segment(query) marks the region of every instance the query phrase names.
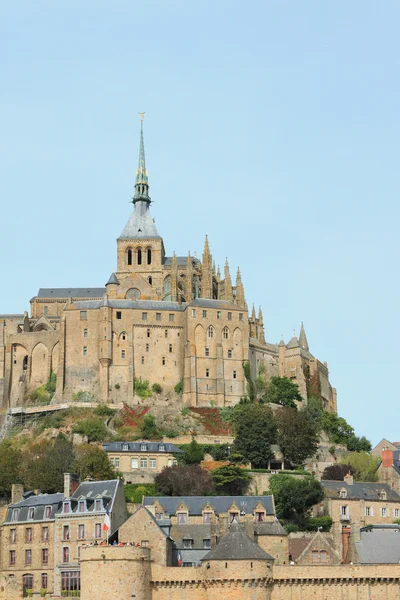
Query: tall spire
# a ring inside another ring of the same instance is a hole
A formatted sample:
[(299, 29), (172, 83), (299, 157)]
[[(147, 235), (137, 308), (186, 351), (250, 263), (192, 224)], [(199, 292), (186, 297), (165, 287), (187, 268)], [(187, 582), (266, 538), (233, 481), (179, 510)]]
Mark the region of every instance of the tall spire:
[(202, 268), (202, 298), (212, 298), (212, 258), (209, 247), (208, 236), (206, 235), (203, 253)]
[(303, 323), (302, 321), (301, 326), (299, 339), (299, 343), (302, 348), (306, 350), (309, 350), (309, 348), (307, 339)]
[(241, 278), (240, 270), (238, 267), (237, 271), (236, 280), (236, 290), (235, 299), (236, 303), (239, 307), (244, 308), (245, 304), (244, 290)]
[(226, 261), (224, 269), (225, 293), (225, 299), (231, 302), (233, 301), (233, 293), (232, 284), (229, 267), (228, 259), (226, 257)]
[(139, 113), (141, 122), (140, 139), (139, 154), (138, 167), (136, 171), (136, 175), (135, 192), (133, 200), (134, 204), (139, 201), (144, 201), (150, 203), (148, 177), (145, 161), (145, 151), (144, 146), (143, 127), (144, 113)]

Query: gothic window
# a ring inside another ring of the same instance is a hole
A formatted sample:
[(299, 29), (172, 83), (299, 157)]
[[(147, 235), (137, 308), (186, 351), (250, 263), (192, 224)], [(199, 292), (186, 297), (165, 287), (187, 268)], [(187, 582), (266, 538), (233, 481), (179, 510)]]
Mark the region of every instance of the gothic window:
[(132, 265), (132, 250), (133, 249), (129, 248), (127, 250), (127, 263), (128, 265)]
[(229, 337), (229, 329), (226, 327), (224, 327), (223, 332), (223, 339), (228, 339)]
[(171, 300), (171, 276), (168, 275), (164, 280), (163, 286), (163, 290), (164, 300)]
[(207, 330), (207, 334), (209, 338), (213, 338), (214, 336), (214, 328), (210, 325)]
[(152, 252), (151, 248), (148, 248), (147, 251), (147, 264), (150, 265), (152, 261)]
[(137, 264), (140, 265), (142, 264), (142, 250), (143, 249), (139, 248), (137, 250)]

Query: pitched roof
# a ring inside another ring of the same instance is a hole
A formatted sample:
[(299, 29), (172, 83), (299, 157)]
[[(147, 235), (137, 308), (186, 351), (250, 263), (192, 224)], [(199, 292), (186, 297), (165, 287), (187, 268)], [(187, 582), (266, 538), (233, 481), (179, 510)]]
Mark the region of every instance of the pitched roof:
[(187, 506), (190, 515), (201, 515), (203, 507), (208, 504), (212, 506), (216, 514), (228, 512), (228, 510), (234, 502), (241, 512), (248, 514), (252, 514), (256, 506), (260, 503), (264, 506), (267, 515), (274, 515), (273, 496), (196, 496), (174, 497), (165, 496), (157, 497), (144, 496), (143, 500), (143, 504), (148, 507), (157, 501), (163, 506), (166, 514), (175, 514), (179, 505), (183, 503)]
[(128, 220), (128, 221), (118, 239), (131, 239), (154, 238), (160, 238), (153, 218), (152, 217), (148, 208), (148, 203), (139, 201), (135, 205), (134, 209)]
[(196, 307), (196, 306), (200, 307), (209, 308), (221, 309), (225, 308), (231, 310), (235, 310), (243, 312), (245, 310), (234, 303), (227, 300), (221, 300), (201, 298), (196, 298), (190, 302), (190, 306)]
[(113, 272), (110, 276), (109, 280), (108, 280), (106, 285), (111, 284), (113, 284), (120, 285), (120, 284), (117, 278), (115, 273)]
[(203, 561), (224, 560), (274, 560), (272, 556), (266, 552), (245, 533), (242, 527), (238, 524), (232, 524), (228, 532), (221, 537), (217, 544), (203, 559)]
[(354, 543), (360, 564), (398, 564), (400, 561), (400, 529), (399, 525), (374, 525), (366, 527), (360, 529), (360, 541)]
[[(183, 451), (175, 445), (171, 443), (157, 442), (150, 442), (143, 440), (145, 441), (125, 442), (115, 442), (103, 444), (103, 450), (107, 452), (135, 452), (160, 453), (164, 454), (169, 453), (183, 453)], [(146, 450), (142, 450), (142, 445), (146, 446)], [(164, 450), (160, 450), (160, 446), (164, 447)]]
[[(41, 494), (37, 495), (33, 494), (26, 498), (18, 502), (8, 506), (5, 522), (24, 522), (28, 521), (28, 508), (34, 508), (34, 515), (32, 519), (29, 519), (29, 522), (34, 522), (44, 520), (49, 520), (54, 519), (56, 513), (61, 505), (64, 495), (63, 493), (57, 493), (53, 494)], [(45, 518), (45, 506), (52, 506), (51, 514), (49, 518)], [(13, 509), (19, 509), (18, 517), (15, 521), (12, 518)]]
[[(186, 269), (188, 258), (187, 256), (175, 256), (176, 260), (177, 266), (185, 267)], [(165, 257), (164, 260), (164, 265), (169, 267), (172, 263), (172, 257)], [(201, 263), (199, 259), (195, 257), (191, 257), (192, 264), (193, 266), (198, 265), (202, 264)]]
[[(119, 299), (121, 300), (108, 299), (106, 305), (115, 309), (134, 309), (141, 310), (174, 311), (182, 312), (185, 310), (186, 304), (181, 304), (177, 302), (148, 300), (137, 300)], [(74, 302), (73, 307), (79, 310), (93, 309), (97, 309), (105, 305), (103, 300), (82, 300)]]
[(287, 536), (287, 532), (276, 517), (272, 522), (255, 522), (254, 527), (254, 531), (256, 535), (261, 536), (268, 535)]
[(349, 500), (356, 499), (354, 500), (364, 499), (372, 501), (375, 500), (380, 500), (379, 494), (383, 491), (386, 492), (386, 496), (388, 501), (400, 502), (400, 495), (387, 484), (376, 482), (355, 482), (350, 485), (344, 481), (336, 481), (322, 480), (321, 483), (327, 497), (339, 499), (339, 494), (340, 490), (345, 489), (347, 492), (347, 499)]
[(296, 336), (293, 336), (286, 346), (288, 349), (295, 348), (299, 347), (299, 342)]
[(70, 297), (75, 298), (102, 298), (106, 290), (104, 286), (100, 288), (40, 288), (36, 297), (37, 298), (47, 298), (45, 299), (56, 298), (61, 299)]

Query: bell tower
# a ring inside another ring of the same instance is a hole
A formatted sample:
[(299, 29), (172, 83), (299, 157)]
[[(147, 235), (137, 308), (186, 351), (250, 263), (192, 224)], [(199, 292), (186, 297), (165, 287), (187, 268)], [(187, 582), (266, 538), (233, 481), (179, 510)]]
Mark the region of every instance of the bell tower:
[(117, 297), (156, 299), (160, 297), (162, 286), (162, 271), (165, 253), (163, 241), (157, 230), (154, 220), (151, 215), (150, 210), (151, 199), (149, 195), (149, 187), (145, 156), (143, 128), (144, 113), (139, 113), (141, 122), (140, 133), (139, 158), (132, 202), (135, 208), (117, 241), (117, 269), (116, 276), (120, 285), (117, 291)]

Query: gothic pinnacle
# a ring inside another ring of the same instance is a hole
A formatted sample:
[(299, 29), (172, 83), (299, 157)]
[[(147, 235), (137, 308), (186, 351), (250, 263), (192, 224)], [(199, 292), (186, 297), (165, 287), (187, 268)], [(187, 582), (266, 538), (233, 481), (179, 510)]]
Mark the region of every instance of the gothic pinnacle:
[(299, 338), (299, 343), (302, 348), (306, 350), (310, 350), (309, 349), (308, 343), (305, 331), (303, 322), (302, 321), (301, 326)]
[(144, 135), (143, 137), (143, 125), (144, 113), (139, 113), (141, 122), (139, 154), (138, 167), (136, 171), (136, 175), (135, 192), (133, 200), (134, 203), (140, 200), (150, 202), (150, 198), (148, 194), (149, 187), (148, 182), (148, 175), (145, 162)]

